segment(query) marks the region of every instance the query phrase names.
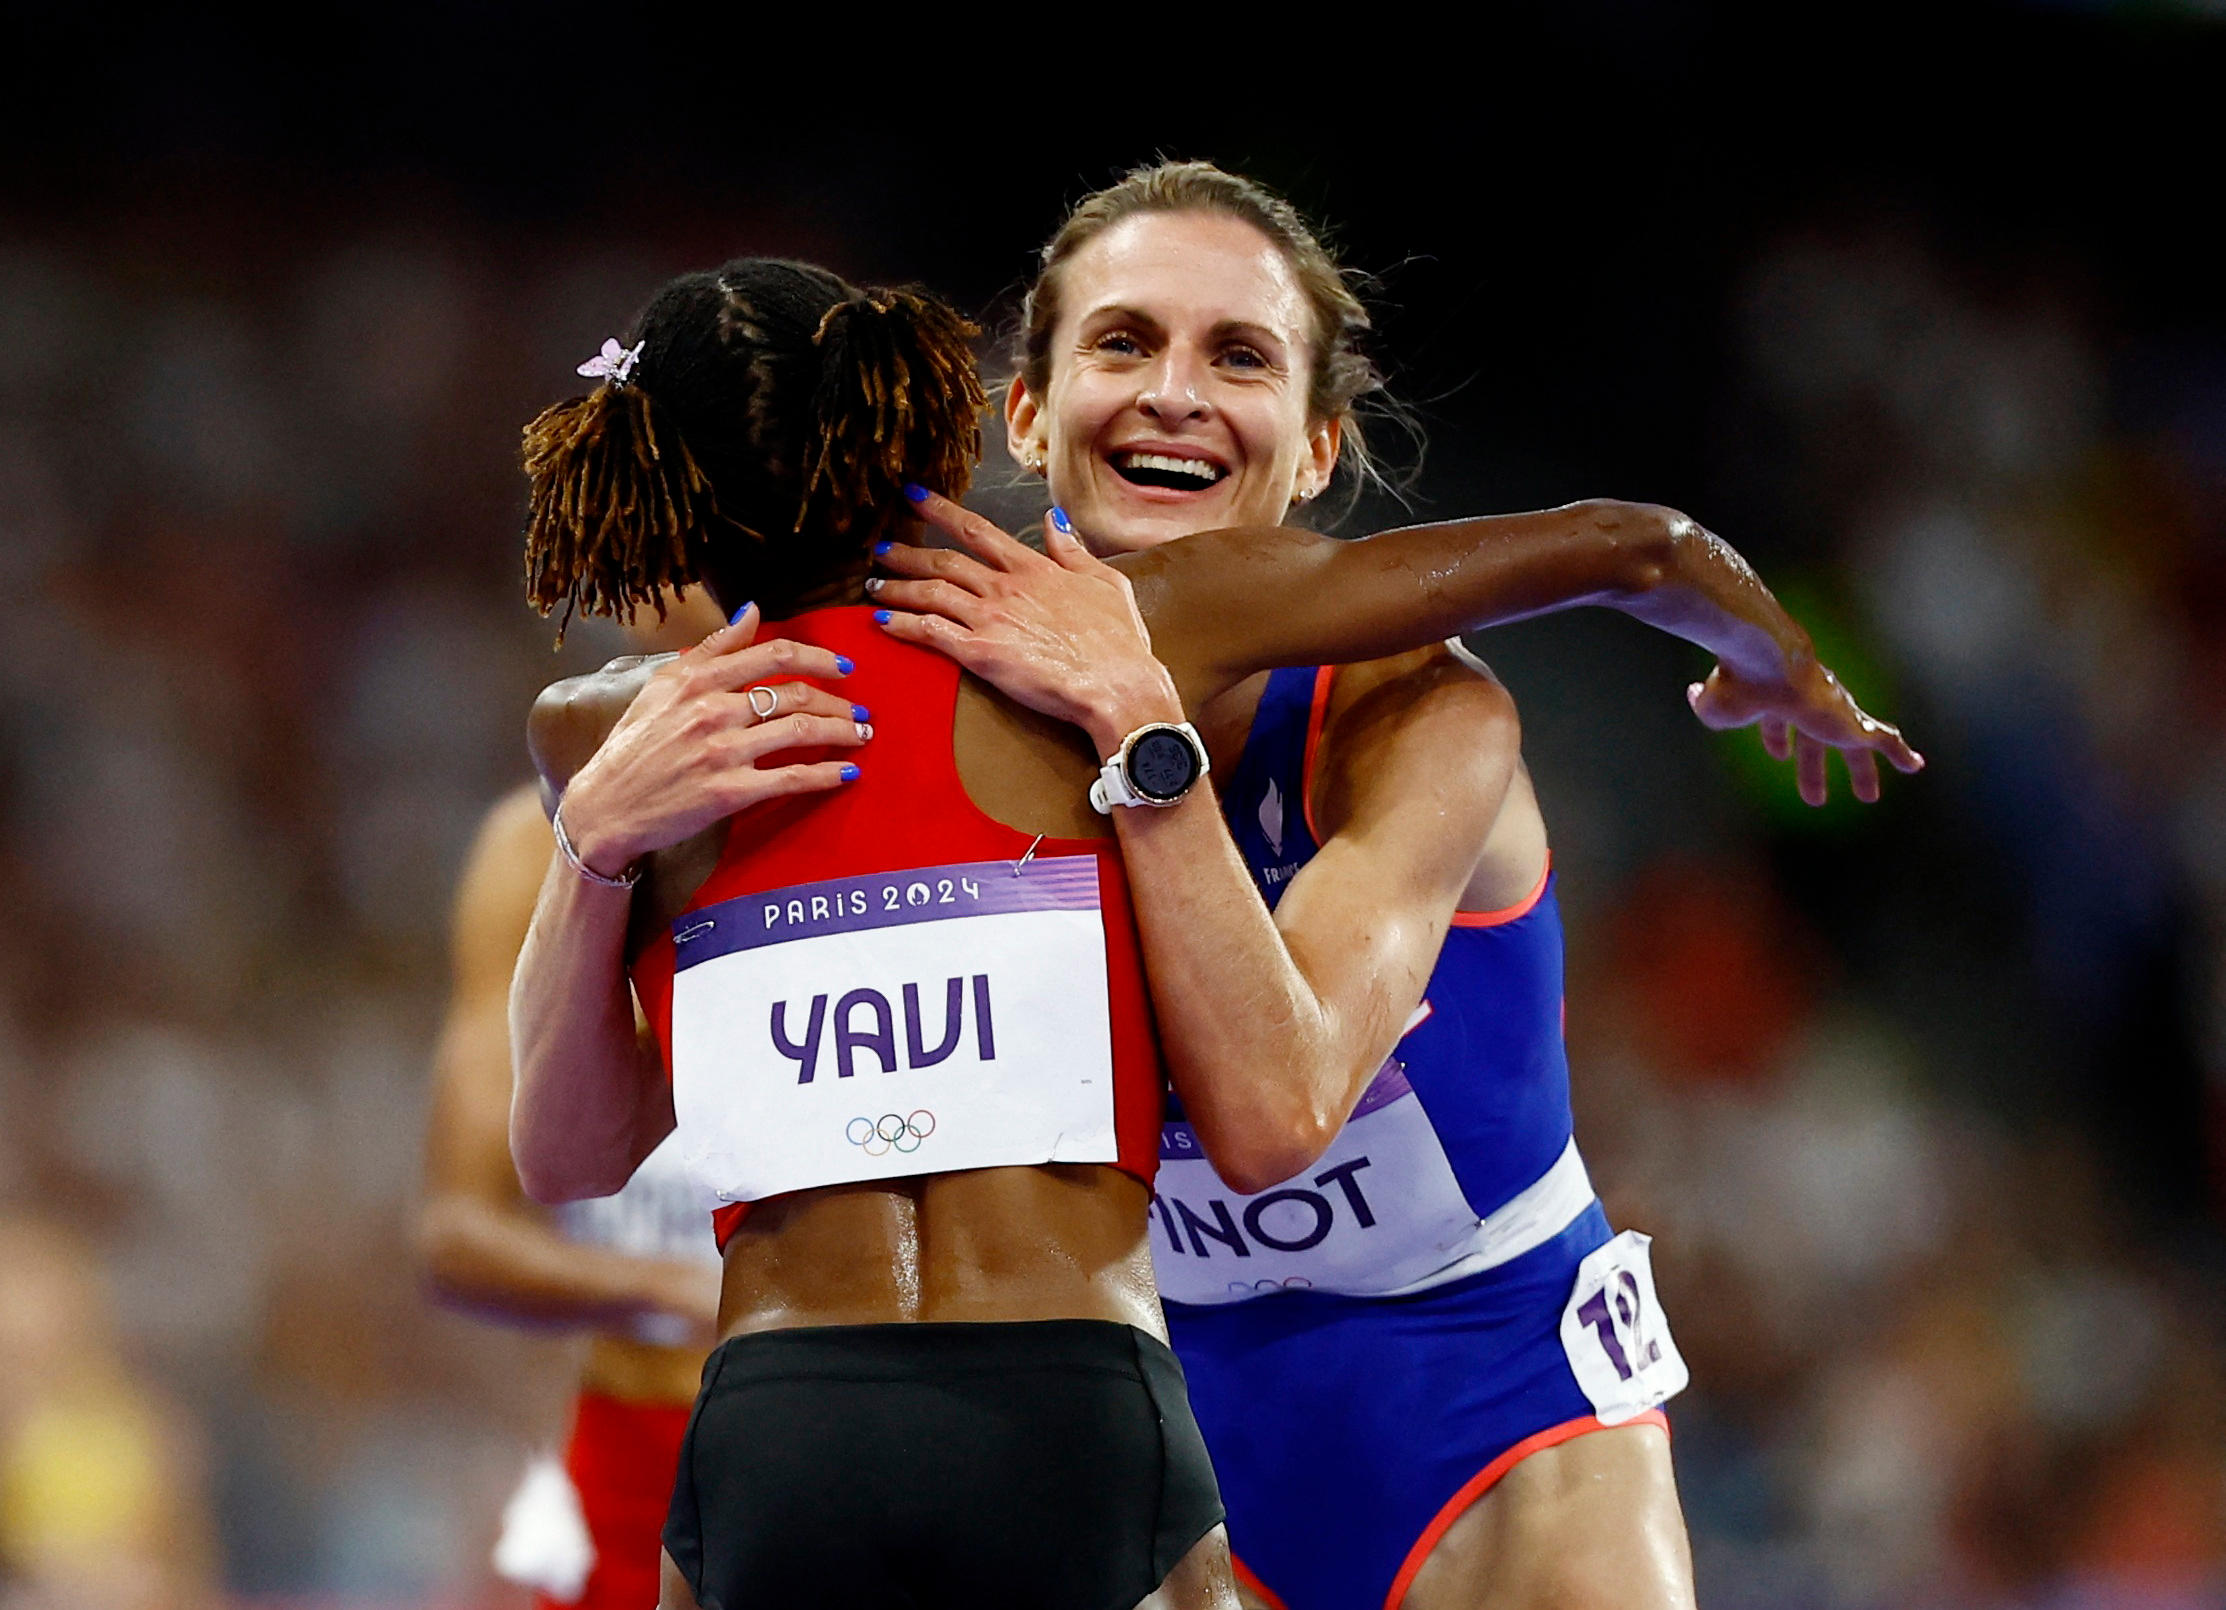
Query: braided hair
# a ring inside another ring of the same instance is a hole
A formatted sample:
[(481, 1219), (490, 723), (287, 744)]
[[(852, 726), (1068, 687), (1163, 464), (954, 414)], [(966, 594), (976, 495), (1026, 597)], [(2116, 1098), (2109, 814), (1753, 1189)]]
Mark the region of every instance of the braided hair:
[(524, 429), (523, 460), (531, 490), (524, 556), (528, 598), (544, 616), (563, 610), (558, 639), (574, 611), (629, 619), (640, 606), (664, 612), (672, 591), (716, 576), (777, 616), (864, 552), (878, 510), (900, 505), (901, 487), (912, 480), (956, 497), (964, 492), (979, 451), (983, 392), (970, 344), (977, 327), (920, 287), (859, 289), (813, 264), (741, 258), (716, 271), (683, 274), (658, 290), (630, 333), (640, 352), (630, 370), (543, 412)]

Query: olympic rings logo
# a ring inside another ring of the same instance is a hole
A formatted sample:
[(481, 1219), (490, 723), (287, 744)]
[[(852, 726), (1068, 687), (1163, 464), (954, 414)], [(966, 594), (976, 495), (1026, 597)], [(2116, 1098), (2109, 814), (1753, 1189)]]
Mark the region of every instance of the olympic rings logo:
[(860, 1147), (868, 1156), (879, 1157), (894, 1151), (901, 1154), (913, 1153), (936, 1129), (936, 1119), (931, 1111), (920, 1109), (907, 1116), (885, 1113), (877, 1121), (862, 1116), (852, 1119), (846, 1128), (846, 1138), (850, 1144)]

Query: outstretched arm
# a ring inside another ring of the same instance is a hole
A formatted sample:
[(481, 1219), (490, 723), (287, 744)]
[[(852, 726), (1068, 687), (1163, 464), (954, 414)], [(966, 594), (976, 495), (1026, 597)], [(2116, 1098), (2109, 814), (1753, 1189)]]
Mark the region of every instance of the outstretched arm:
[(611, 1323), (653, 1313), (677, 1316), (707, 1339), (715, 1318), (717, 1279), (697, 1265), (581, 1245), (565, 1237), (522, 1192), (509, 1150), (507, 1128), (512, 1080), (507, 1014), (512, 972), (552, 847), (550, 829), (531, 787), (513, 792), (491, 810), (468, 859), (457, 897), (452, 943), (453, 978), (448, 1011), (435, 1056), (434, 1093), (426, 1140), (425, 1195), (419, 1212), (417, 1246), (421, 1270), (434, 1291), (449, 1303), (539, 1323)]
[[(1587, 602), (1621, 608), (1722, 654), (1716, 688), (1760, 691), (1753, 703), (1855, 748), (1857, 792), (1875, 797), (1872, 745), (1915, 767), (1898, 734), (1862, 715), (1815, 662), (1807, 638), (1730, 548), (1681, 517), (1632, 505), (1597, 505), (1404, 530), (1355, 544), (1278, 528), (1215, 533), (1158, 548), (1118, 569), (1093, 559), (1054, 521), (1041, 556), (943, 499), (921, 498), (922, 515), (960, 541), (962, 551), (891, 547), (882, 560), (906, 579), (879, 586), (892, 634), (942, 649), (1019, 701), (1082, 726), (1103, 755), (1144, 721), (1175, 720), (1259, 668), (1387, 655), (1466, 629)], [(1355, 801), (1337, 854), (1379, 873), (1309, 881), (1358, 895), (1335, 921), (1347, 942), (1298, 954), (1260, 903), (1205, 784), (1174, 809), (1115, 811), (1173, 1077), (1216, 1169), (1238, 1190), (1259, 1190), (1307, 1165), (1337, 1132), (1413, 1002), (1515, 760), (1513, 706), (1461, 675), (1436, 685), (1366, 758), (1372, 785)]]
[(1466, 631), (1587, 605), (1613, 608), (1711, 650), (1720, 664), (1693, 700), (1697, 715), (1715, 728), (1760, 723), (1767, 748), (1781, 758), (1797, 748), (1802, 797), (1823, 803), (1825, 752), (1840, 749), (1859, 798), (1877, 798), (1876, 754), (1909, 773), (1923, 764), (1894, 727), (1865, 715), (1817, 658), (1807, 637), (1732, 546), (1673, 509), (1601, 499), (1548, 510), (1401, 528), (1359, 541), (1340, 541), (1281, 526), (1210, 532), (1103, 564), (1057, 530), (1047, 528), (1047, 561), (946, 500), (928, 494), (918, 505), (923, 516), (959, 540), (965, 552), (893, 546), (882, 562), (905, 579), (884, 586), (883, 602), (921, 614), (898, 617), (892, 629), (945, 651), (1013, 697), (1086, 726), (1085, 705), (1121, 699), (1145, 672), (1133, 656), (1064, 643), (1088, 584), (1103, 592), (1113, 574), (1125, 576), (1155, 654), (1193, 708), (1261, 668), (1382, 658)]
[(1923, 764), (1896, 729), (1865, 714), (1816, 657), (1809, 638), (1732, 546), (1679, 512), (1656, 506), (1597, 499), (1550, 510), (1402, 528), (1352, 543), (1276, 528), (1230, 531), (1149, 551), (1129, 566), (1139, 603), (1172, 665), (1193, 655), (1204, 680), (1233, 682), (1264, 666), (1349, 662), (1403, 651), (1435, 638), (1581, 606), (1612, 608), (1712, 651), (1719, 666), (1693, 694), (1695, 713), (1712, 728), (1760, 723), (1768, 752), (1781, 759), (1798, 749), (1799, 792), (1811, 805), (1825, 802), (1825, 754), (1840, 750), (1859, 799), (1878, 799), (1877, 755), (1909, 773)]

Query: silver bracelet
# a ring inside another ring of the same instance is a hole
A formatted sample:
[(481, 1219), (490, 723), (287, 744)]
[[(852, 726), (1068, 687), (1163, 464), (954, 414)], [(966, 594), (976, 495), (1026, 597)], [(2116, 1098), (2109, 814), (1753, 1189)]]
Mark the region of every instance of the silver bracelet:
[(641, 877), (641, 868), (638, 862), (616, 877), (606, 876), (587, 866), (572, 843), (561, 817), (561, 803), (551, 818), (556, 845), (562, 857), (580, 877), (599, 886), (623, 890), (631, 890)]

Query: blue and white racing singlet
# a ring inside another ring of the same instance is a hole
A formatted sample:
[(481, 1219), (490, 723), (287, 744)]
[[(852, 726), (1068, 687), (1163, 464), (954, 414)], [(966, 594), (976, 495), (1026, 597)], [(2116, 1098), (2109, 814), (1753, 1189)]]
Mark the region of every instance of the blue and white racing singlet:
[[(1563, 935), (1549, 871), (1528, 899), (1502, 912), (1456, 914), (1419, 1008), (1337, 1139), (1312, 1168), (1268, 1191), (1244, 1196), (1221, 1182), (1171, 1096), (1152, 1217), (1155, 1265), (1162, 1295), (1178, 1303), (1222, 1304), (1292, 1288), (1381, 1297), (1423, 1290), (1498, 1266), (1542, 1244), (1570, 1225), (1595, 1199), (1572, 1136), (1568, 1067), (1562, 1039)], [(1305, 804), (1331, 683), (1329, 668), (1274, 671), (1262, 695), (1244, 753), (1222, 797), (1233, 836), (1270, 908), (1319, 847)]]

